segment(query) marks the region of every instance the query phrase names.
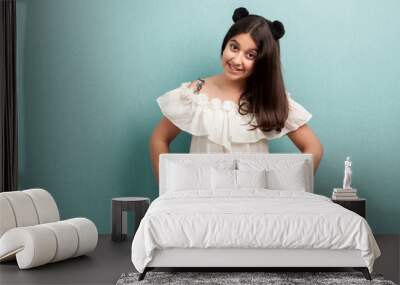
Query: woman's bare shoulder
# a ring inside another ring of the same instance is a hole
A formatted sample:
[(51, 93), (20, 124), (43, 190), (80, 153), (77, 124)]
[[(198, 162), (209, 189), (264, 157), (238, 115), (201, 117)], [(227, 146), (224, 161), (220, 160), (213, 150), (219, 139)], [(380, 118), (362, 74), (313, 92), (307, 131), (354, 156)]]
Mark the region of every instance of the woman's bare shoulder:
[(210, 85), (210, 84), (214, 85), (216, 80), (218, 76), (218, 74), (214, 75), (210, 75), (212, 76), (198, 78), (190, 82), (191, 83), (187, 86), (190, 88), (194, 90), (197, 88), (197, 83), (198, 85), (199, 81), (203, 80), (205, 84)]

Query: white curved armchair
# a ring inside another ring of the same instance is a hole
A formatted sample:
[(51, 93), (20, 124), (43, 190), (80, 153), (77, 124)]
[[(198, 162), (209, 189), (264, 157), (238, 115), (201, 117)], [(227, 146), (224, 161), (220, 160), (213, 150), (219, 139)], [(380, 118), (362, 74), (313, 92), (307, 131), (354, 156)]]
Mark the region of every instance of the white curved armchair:
[(98, 233), (95, 224), (91, 221), (85, 218), (77, 218), (61, 221), (56, 203), (50, 193), (42, 189), (28, 189), (30, 190), (6, 192), (0, 193), (0, 262), (16, 259), (20, 269), (27, 269), (45, 264), (83, 255), (95, 249), (98, 239)]

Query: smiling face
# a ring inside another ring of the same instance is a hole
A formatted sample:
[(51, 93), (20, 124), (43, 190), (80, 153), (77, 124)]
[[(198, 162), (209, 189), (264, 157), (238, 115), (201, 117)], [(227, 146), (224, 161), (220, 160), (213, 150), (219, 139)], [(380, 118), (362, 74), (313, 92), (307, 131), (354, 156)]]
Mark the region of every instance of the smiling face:
[(221, 59), (221, 63), (224, 69), (224, 73), (229, 79), (234, 80), (239, 80), (244, 79), (250, 76), (254, 68), (256, 57), (257, 59), (257, 48), (256, 44), (252, 38), (248, 33), (241, 33), (231, 38), (227, 43), (224, 49)]

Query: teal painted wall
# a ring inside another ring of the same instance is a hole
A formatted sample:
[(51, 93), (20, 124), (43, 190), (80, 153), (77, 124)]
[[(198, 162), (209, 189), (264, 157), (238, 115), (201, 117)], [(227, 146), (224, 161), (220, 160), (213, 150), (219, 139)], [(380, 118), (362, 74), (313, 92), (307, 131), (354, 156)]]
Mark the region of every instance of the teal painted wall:
[[(50, 191), (58, 203), (62, 218), (82, 216), (92, 219), (102, 234), (110, 232), (110, 202), (112, 197), (143, 195), (155, 198), (157, 191), (149, 160), (148, 140), (153, 129), (162, 116), (154, 99), (166, 91), (177, 87), (180, 83), (220, 72), (219, 50), (223, 37), (231, 23), (231, 15), (235, 7), (246, 6), (251, 12), (282, 21), (287, 33), (281, 41), (283, 69), (286, 84), (293, 97), (313, 114), (310, 125), (325, 146), (325, 154), (315, 179), (317, 193), (329, 196), (332, 189), (341, 185), (343, 177), (343, 161), (348, 154), (353, 158), (353, 186), (359, 189), (360, 195), (368, 199), (367, 206), (368, 221), (375, 233), (400, 233), (400, 208), (400, 153), (397, 149), (399, 139), (400, 79), (400, 34), (399, 1), (304, 1), (202, 1), (201, 6), (198, 1), (58, 0), (17, 0), (18, 47), (17, 56), (20, 151), (20, 188), (42, 187)], [(296, 146), (286, 137), (270, 143), (271, 152), (297, 152)], [(190, 136), (182, 132), (172, 144), (171, 152), (189, 152)]]

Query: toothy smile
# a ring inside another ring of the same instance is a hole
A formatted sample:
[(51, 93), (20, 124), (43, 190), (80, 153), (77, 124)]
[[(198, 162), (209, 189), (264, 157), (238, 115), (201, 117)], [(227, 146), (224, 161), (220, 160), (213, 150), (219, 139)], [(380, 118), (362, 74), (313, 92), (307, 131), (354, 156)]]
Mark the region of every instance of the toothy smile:
[(244, 71), (242, 70), (244, 69), (238, 69), (234, 67), (230, 64), (228, 64), (230, 70), (237, 73), (240, 72)]

